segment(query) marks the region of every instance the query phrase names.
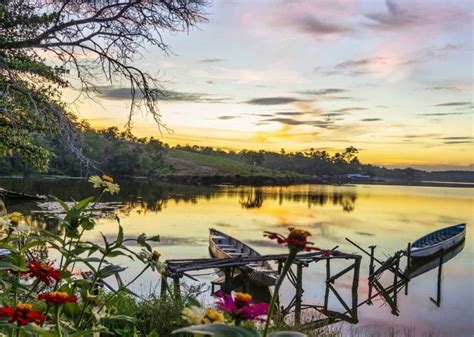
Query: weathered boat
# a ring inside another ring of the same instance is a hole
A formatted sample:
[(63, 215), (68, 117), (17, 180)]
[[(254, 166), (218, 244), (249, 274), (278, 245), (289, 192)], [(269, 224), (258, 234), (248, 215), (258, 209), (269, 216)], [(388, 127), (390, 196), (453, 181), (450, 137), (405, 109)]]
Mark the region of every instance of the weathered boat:
[[(226, 258), (249, 257), (257, 257), (262, 256), (256, 250), (236, 239), (220, 231), (211, 228), (209, 238), (209, 247), (211, 255), (215, 258), (226, 259)], [(243, 267), (247, 269), (249, 281), (254, 284), (260, 286), (270, 286), (275, 285), (277, 278), (277, 274), (268, 261), (256, 261), (245, 265), (247, 266)]]
[(421, 258), (412, 259), (410, 265), (405, 269), (405, 274), (411, 279), (426, 273), (434, 269), (439, 267), (441, 255), (443, 264), (447, 262), (457, 256), (464, 248), (465, 244), (465, 240), (462, 240), (461, 242), (445, 251), (436, 253), (432, 255)]
[(437, 230), (422, 237), (415, 241), (411, 246), (410, 253), (412, 257), (424, 257), (432, 255), (443, 250), (447, 250), (452, 247), (456, 245), (460, 242), (465, 239), (466, 228), (466, 224), (459, 224), (456, 225)]

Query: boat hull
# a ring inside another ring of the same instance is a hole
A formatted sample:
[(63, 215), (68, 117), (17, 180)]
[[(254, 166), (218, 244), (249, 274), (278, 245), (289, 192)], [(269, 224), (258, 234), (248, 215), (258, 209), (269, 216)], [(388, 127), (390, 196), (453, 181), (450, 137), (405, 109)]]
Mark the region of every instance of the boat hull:
[[(410, 251), (411, 257), (417, 258), (430, 256), (444, 250), (445, 251), (457, 245), (465, 239), (465, 224), (461, 224), (436, 231), (425, 236), (421, 238), (414, 242), (412, 246)], [(448, 231), (450, 230), (454, 231), (457, 230), (457, 233), (449, 237), (439, 242), (434, 241), (436, 236), (443, 231)], [(430, 242), (435, 242), (430, 244), (423, 245), (423, 241)]]

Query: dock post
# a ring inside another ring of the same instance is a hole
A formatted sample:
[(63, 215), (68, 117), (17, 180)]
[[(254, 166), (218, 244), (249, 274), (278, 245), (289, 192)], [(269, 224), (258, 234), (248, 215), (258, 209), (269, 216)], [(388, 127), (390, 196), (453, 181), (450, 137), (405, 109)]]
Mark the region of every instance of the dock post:
[[(411, 243), (408, 243), (407, 248), (407, 269), (409, 270), (411, 263)], [(407, 280), (405, 287), (405, 295), (408, 295), (408, 286), (409, 282)]]
[(397, 256), (395, 263), (394, 282), (393, 287), (394, 291), (393, 300), (396, 308), (397, 307), (398, 307), (397, 303), (398, 293), (398, 280), (399, 272), (400, 256)]
[(300, 326), (301, 320), (301, 313), (302, 297), (303, 291), (302, 287), (303, 269), (303, 265), (299, 263), (297, 265), (296, 283), (296, 287), (295, 308), (295, 323)]
[(373, 303), (371, 299), (372, 297), (372, 285), (370, 281), (370, 278), (374, 272), (374, 253), (376, 246), (372, 245), (370, 247), (369, 245), (370, 253), (370, 257), (369, 272), (368, 291), (368, 297), (367, 304), (372, 305), (372, 303)]
[(224, 285), (223, 290), (225, 293), (229, 293), (231, 290), (230, 291), (231, 285), (230, 287), (231, 277), (231, 272), (229, 267), (225, 267), (224, 272)]
[(437, 297), (436, 301), (432, 298), (430, 296), (431, 301), (433, 301), (439, 308), (441, 304), (441, 293), (442, 271), (442, 267), (444, 260), (444, 250), (441, 250), (440, 254), (438, 271), (437, 282)]
[(358, 293), (359, 279), (360, 271), (361, 259), (357, 258), (354, 262), (353, 282), (352, 285), (352, 303), (351, 314), (352, 318), (354, 321), (354, 323), (358, 322)]
[(173, 276), (173, 282), (174, 294), (175, 298), (179, 299), (181, 297), (180, 288), (180, 277), (178, 275), (174, 275), (176, 276)]
[(168, 289), (167, 277), (164, 275), (163, 274), (161, 278), (160, 291), (160, 295), (162, 298), (166, 297), (167, 287)]
[(325, 290), (324, 305), (324, 310), (328, 310), (329, 291), (329, 284), (331, 275), (330, 268), (330, 258), (326, 259), (326, 280), (325, 284), (326, 284)]

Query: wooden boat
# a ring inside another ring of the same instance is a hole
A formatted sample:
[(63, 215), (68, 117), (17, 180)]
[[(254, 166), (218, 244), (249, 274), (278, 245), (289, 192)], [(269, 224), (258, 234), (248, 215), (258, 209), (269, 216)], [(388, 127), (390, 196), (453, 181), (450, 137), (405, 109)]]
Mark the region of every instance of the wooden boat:
[(441, 229), (440, 229), (424, 236), (414, 242), (411, 246), (410, 252), (412, 257), (424, 257), (432, 255), (442, 250), (447, 250), (452, 247), (456, 245), (463, 240), (464, 240), (466, 231), (466, 224), (459, 224)]
[(454, 258), (456, 256), (463, 250), (465, 244), (465, 240), (462, 240), (461, 242), (445, 251), (444, 250), (442, 255), (441, 252), (436, 253), (432, 255), (421, 258), (413, 259), (411, 261), (410, 266), (407, 267), (405, 273), (410, 279), (412, 279), (434, 269), (439, 267), (440, 257), (443, 256), (443, 264)]
[[(211, 255), (215, 258), (225, 259), (225, 258), (248, 257), (255, 257), (262, 256), (257, 251), (238, 240), (222, 232), (211, 228), (209, 238), (209, 247)], [(248, 277), (251, 283), (260, 286), (270, 286), (275, 285), (277, 278), (277, 274), (268, 261), (256, 261), (246, 265), (248, 272)]]

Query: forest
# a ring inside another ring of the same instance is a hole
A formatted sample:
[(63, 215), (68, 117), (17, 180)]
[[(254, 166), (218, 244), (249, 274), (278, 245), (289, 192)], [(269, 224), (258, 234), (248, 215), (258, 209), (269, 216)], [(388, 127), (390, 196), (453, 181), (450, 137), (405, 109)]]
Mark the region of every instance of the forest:
[[(343, 151), (332, 154), (324, 150), (309, 149), (305, 151), (287, 152), (283, 148), (278, 152), (263, 150), (256, 151), (244, 149), (240, 151), (227, 151), (206, 146), (188, 145), (171, 146), (153, 137), (136, 137), (131, 132), (121, 131), (116, 127), (101, 129), (94, 129), (84, 120), (75, 125), (80, 132), (80, 148), (88, 161), (82, 165), (78, 165), (77, 158), (59, 138), (58, 134), (39, 134), (33, 137), (33, 142), (39, 146), (47, 149), (52, 155), (46, 172), (41, 172), (23, 157), (14, 153), (0, 157), (0, 174), (4, 176), (18, 175), (27, 176), (42, 174), (83, 177), (99, 173), (105, 173), (117, 176), (156, 178), (180, 173), (180, 166), (186, 158), (195, 167), (187, 170), (187, 175), (206, 175), (198, 167), (224, 161), (246, 169), (238, 171), (233, 168), (224, 170), (219, 168), (212, 174), (219, 175), (271, 175), (275, 172), (290, 173), (315, 177), (335, 177), (347, 174), (359, 174), (373, 178), (412, 181), (428, 180), (462, 182), (474, 182), (474, 174), (469, 171), (441, 171), (429, 172), (412, 168), (392, 169), (359, 162), (357, 148), (349, 146)], [(195, 159), (201, 159), (202, 163)]]

